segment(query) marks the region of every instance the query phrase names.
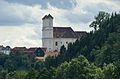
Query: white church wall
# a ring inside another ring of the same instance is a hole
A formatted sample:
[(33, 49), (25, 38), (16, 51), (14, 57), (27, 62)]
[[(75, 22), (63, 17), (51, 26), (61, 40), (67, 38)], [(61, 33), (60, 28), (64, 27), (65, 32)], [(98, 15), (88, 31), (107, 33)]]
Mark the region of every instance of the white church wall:
[(43, 21), (43, 26), (46, 27), (53, 27), (53, 19), (49, 18), (45, 19)]
[(47, 39), (42, 39), (42, 46), (46, 48), (47, 48), (47, 53), (49, 51), (53, 51), (54, 50), (53, 47), (53, 39), (51, 38), (52, 39), (49, 38), (45, 38)]
[(43, 28), (42, 33), (42, 38), (53, 38), (53, 28), (45, 27), (47, 28)]
[[(58, 50), (59, 52), (62, 45), (64, 45), (67, 49), (68, 44), (71, 43), (75, 42), (77, 39), (75, 38), (54, 38), (53, 46), (53, 50)], [(57, 46), (56, 44), (57, 41)]]

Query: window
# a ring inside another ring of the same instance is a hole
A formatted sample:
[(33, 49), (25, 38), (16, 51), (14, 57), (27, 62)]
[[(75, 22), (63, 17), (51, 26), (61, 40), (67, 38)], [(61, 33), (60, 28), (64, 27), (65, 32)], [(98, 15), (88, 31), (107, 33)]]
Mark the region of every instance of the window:
[(68, 42), (65, 43), (68, 44)]
[(51, 51), (51, 48), (49, 48), (49, 51)]
[(62, 45), (62, 42), (61, 43)]
[(58, 44), (58, 42), (55, 42), (56, 47)]

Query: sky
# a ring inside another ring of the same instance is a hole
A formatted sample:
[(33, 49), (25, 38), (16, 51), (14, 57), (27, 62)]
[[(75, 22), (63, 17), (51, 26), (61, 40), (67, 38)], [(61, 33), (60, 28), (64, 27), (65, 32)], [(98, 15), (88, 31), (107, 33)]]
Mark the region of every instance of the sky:
[(54, 26), (57, 27), (71, 27), (76, 31), (86, 31), (88, 32), (92, 30), (92, 28), (89, 28), (89, 24), (93, 21), (95, 16), (97, 15), (99, 11), (103, 11), (111, 13), (117, 11), (115, 12), (119, 12), (120, 10), (120, 0), (0, 0), (0, 45), (15, 47), (17, 46), (22, 47), (42, 47), (41, 35), (42, 31), (42, 17), (47, 14), (51, 14), (54, 18)]

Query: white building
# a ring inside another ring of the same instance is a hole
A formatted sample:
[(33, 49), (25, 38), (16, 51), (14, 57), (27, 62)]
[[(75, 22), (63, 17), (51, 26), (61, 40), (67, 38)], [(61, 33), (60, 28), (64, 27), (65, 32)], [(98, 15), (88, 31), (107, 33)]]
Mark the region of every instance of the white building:
[(0, 53), (2, 53), (8, 55), (10, 54), (11, 50), (10, 46), (3, 47), (5, 46), (1, 45), (0, 46)]
[(45, 15), (42, 19), (43, 23), (42, 30), (42, 46), (46, 48), (47, 48), (47, 52), (54, 51), (56, 50), (59, 51), (61, 46), (64, 45), (66, 48), (68, 45), (68, 43), (72, 43), (76, 41), (77, 39), (86, 34), (86, 32), (84, 31), (72, 31), (74, 30), (70, 27), (53, 27), (53, 17), (49, 14), (50, 15)]

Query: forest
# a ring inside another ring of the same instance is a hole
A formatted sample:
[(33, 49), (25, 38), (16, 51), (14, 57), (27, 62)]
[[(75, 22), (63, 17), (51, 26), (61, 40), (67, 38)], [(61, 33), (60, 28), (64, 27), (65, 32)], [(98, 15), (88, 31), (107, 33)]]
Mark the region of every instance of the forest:
[(40, 62), (35, 60), (34, 57), (34, 56), (23, 54), (20, 53), (22, 52), (18, 52), (15, 54), (6, 55), (4, 54), (0, 54), (0, 79), (120, 79), (120, 13), (115, 12), (113, 13), (109, 13), (102, 11), (101, 11), (95, 16), (94, 21), (88, 26), (91, 28), (95, 28), (84, 36), (77, 40), (73, 43), (69, 43), (68, 47), (62, 46), (60, 50), (60, 55), (59, 55), (56, 57), (47, 57), (45, 61)]

